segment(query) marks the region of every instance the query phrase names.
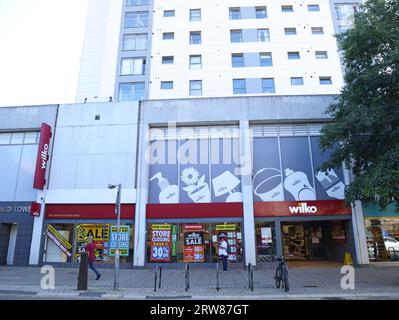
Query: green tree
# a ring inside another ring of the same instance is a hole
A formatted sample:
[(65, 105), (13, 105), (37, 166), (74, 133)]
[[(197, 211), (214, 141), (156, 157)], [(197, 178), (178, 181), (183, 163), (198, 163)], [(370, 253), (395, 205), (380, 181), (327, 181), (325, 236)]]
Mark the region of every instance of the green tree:
[(399, 0), (368, 0), (355, 15), (355, 28), (337, 36), (338, 44), (343, 56), (345, 71), (345, 84), (340, 95), (334, 103), (328, 108), (327, 113), (333, 118), (333, 122), (322, 129), (321, 145), (323, 149), (335, 148), (330, 160), (322, 165), (323, 170), (339, 166), (342, 162), (353, 171), (354, 180), (346, 190), (346, 203), (360, 200), (365, 204), (378, 203), (382, 209), (395, 201), (399, 212), (399, 58)]

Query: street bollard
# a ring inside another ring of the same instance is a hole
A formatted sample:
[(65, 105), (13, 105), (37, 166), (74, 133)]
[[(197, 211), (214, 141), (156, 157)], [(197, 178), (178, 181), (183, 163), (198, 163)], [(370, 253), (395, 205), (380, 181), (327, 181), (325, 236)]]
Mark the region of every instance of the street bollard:
[(254, 277), (252, 264), (249, 266), (251, 266), (250, 269), (250, 287), (251, 291), (254, 291)]
[(187, 293), (189, 288), (190, 287), (189, 282), (189, 264), (186, 264), (185, 273), (185, 283), (186, 281), (185, 290)]
[(160, 265), (159, 270), (159, 289), (161, 289), (162, 277), (162, 268)]
[(158, 270), (159, 266), (158, 265), (155, 269), (155, 273), (154, 286), (154, 292), (156, 292), (157, 288), (157, 278)]
[(219, 279), (219, 263), (217, 263), (216, 266), (217, 283), (216, 290), (218, 291), (220, 290)]
[(88, 287), (88, 263), (87, 256), (86, 252), (82, 252), (80, 258), (79, 272), (77, 290), (80, 291), (86, 291)]

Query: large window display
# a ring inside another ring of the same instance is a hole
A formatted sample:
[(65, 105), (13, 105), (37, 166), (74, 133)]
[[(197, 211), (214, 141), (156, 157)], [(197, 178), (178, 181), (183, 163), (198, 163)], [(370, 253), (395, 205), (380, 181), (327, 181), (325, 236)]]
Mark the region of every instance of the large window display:
[(385, 218), (365, 218), (366, 236), (368, 249), (368, 253), (370, 262), (376, 262), (399, 261), (399, 217), (394, 218)]
[(233, 263), (242, 262), (243, 256), (243, 238), (241, 228), (241, 223), (149, 223), (147, 226), (147, 263), (214, 263), (218, 261), (218, 245), (222, 236), (226, 236), (230, 249), (228, 260)]
[(345, 189), (343, 167), (335, 168), (325, 172), (318, 171), (321, 164), (330, 157), (331, 150), (322, 151), (319, 146), (321, 125), (309, 125), (305, 124), (287, 125), (275, 125), (251, 126), (251, 133), (253, 144), (253, 185), (254, 201), (300, 201), (344, 199)]
[[(102, 264), (109, 264), (114, 263), (114, 258), (111, 252), (111, 227), (115, 228), (114, 221), (107, 221), (103, 223), (88, 223), (54, 224), (49, 223), (46, 228), (46, 241), (44, 258), (44, 262), (62, 263), (79, 262), (81, 254), (87, 243), (87, 237), (92, 235), (95, 248), (96, 262)], [(133, 232), (134, 228), (133, 225), (121, 223), (121, 226), (125, 225), (130, 227), (128, 231), (129, 235), (129, 242), (128, 249), (120, 259), (120, 263), (132, 263), (133, 259), (133, 245), (134, 237)], [(123, 232), (126, 230), (119, 229)]]
[(205, 127), (157, 128), (151, 130), (151, 140), (148, 158), (150, 165), (149, 198), (149, 203), (154, 204), (179, 203), (198, 203), (242, 202), (241, 181), (238, 171), (240, 162), (239, 149), (238, 128), (229, 126), (223, 127)]

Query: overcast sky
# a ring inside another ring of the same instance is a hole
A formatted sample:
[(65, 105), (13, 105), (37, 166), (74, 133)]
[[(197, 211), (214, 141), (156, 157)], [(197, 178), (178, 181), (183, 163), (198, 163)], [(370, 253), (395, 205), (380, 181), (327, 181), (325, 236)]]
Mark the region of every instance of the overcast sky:
[(32, 105), (37, 104), (68, 103), (74, 103), (80, 65), (80, 58), (83, 41), (88, 0), (0, 0), (0, 106)]

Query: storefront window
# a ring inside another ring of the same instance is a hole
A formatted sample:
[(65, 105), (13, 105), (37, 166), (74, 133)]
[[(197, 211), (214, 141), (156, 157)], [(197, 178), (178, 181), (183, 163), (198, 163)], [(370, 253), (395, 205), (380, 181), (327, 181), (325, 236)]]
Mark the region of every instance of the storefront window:
[(209, 263), (218, 261), (217, 253), (218, 245), (218, 240), (223, 233), (228, 237), (228, 242), (231, 249), (229, 258), (230, 262), (242, 262), (242, 241), (241, 224), (237, 223), (232, 223), (226, 224), (222, 223), (218, 224), (200, 223), (165, 223), (163, 224), (148, 224), (147, 231), (147, 262), (152, 263)]
[(276, 244), (274, 223), (270, 222), (257, 222), (255, 227), (256, 231), (256, 248), (257, 262), (271, 262), (276, 252), (275, 244)]
[[(49, 224), (47, 227), (47, 236), (46, 245), (45, 262), (79, 262), (81, 253), (85, 247), (88, 236), (93, 236), (93, 241), (95, 245), (96, 255), (96, 262), (100, 264), (114, 263), (114, 258), (110, 253), (110, 236), (111, 224), (106, 222), (101, 224), (90, 223), (76, 224)], [(130, 225), (129, 247), (128, 254), (120, 257), (120, 263), (131, 263), (133, 260), (133, 244), (134, 238), (133, 233), (134, 227)]]
[(380, 219), (376, 218), (369, 218), (365, 220), (366, 232), (369, 260), (372, 262), (399, 261), (399, 218), (384, 218)]

